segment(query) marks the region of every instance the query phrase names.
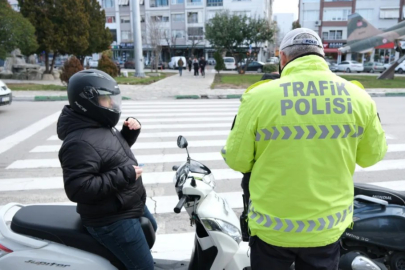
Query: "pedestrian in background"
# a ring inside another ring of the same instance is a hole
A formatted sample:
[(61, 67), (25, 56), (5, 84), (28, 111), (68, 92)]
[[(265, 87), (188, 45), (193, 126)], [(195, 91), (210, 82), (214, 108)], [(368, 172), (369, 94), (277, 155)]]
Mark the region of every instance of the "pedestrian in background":
[(191, 70), (193, 62), (191, 58), (189, 58), (188, 63), (188, 67), (190, 73), (191, 71)]
[(179, 75), (182, 76), (182, 71), (184, 64), (184, 63), (181, 58), (180, 58), (177, 63), (179, 71)]
[(201, 74), (204, 78), (205, 76), (205, 68), (207, 64), (207, 61), (203, 58), (205, 57), (201, 57), (200, 62), (199, 60), (199, 65), (201, 72)]
[(194, 76), (199, 76), (199, 70), (198, 72), (199, 68), (199, 63), (197, 59), (198, 58), (194, 58), (193, 63), (194, 72)]

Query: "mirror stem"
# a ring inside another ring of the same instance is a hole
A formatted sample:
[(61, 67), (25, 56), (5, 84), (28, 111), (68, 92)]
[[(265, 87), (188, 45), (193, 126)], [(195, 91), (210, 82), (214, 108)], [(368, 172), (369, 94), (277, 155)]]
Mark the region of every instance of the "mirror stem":
[(187, 153), (188, 157), (187, 158), (187, 162), (190, 163), (190, 156), (189, 155), (188, 148), (186, 148)]

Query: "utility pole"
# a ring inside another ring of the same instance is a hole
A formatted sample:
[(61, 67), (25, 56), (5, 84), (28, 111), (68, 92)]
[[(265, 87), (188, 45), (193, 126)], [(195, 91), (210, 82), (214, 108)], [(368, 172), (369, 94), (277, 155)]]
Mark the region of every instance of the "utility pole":
[(139, 0), (132, 0), (132, 6), (133, 28), (134, 50), (134, 57), (135, 71), (134, 76), (137, 77), (145, 77), (144, 70), (143, 52), (142, 49), (141, 27), (141, 18), (139, 4)]

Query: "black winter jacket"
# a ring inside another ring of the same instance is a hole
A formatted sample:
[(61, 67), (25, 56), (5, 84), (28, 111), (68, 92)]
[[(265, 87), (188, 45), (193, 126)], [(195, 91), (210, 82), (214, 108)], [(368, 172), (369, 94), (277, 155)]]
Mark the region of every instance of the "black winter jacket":
[(109, 128), (102, 126), (91, 119), (74, 112), (69, 106), (65, 106), (58, 120), (57, 129), (58, 137), (64, 141), (59, 152), (59, 158), (63, 171), (65, 192), (70, 200), (77, 203), (77, 211), (81, 216), (83, 225), (94, 227), (104, 226), (123, 219), (136, 218), (142, 216), (146, 199), (146, 192), (140, 176), (136, 181), (136, 175), (133, 165), (139, 165), (130, 148), (135, 142), (141, 130), (134, 131), (124, 126), (120, 133), (114, 128)]

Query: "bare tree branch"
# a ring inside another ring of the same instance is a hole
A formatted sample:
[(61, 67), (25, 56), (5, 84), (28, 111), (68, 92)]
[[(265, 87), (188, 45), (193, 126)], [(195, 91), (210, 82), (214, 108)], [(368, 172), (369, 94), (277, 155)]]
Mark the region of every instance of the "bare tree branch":
[(152, 49), (154, 61), (154, 65), (152, 65), (152, 72), (154, 68), (156, 72), (157, 72), (159, 61), (159, 57), (162, 50), (162, 44), (164, 41), (166, 33), (168, 30), (162, 27), (161, 22), (156, 20), (156, 17), (152, 16), (149, 16), (146, 21), (146, 25), (147, 29), (146, 32), (146, 36), (147, 44), (149, 44)]

